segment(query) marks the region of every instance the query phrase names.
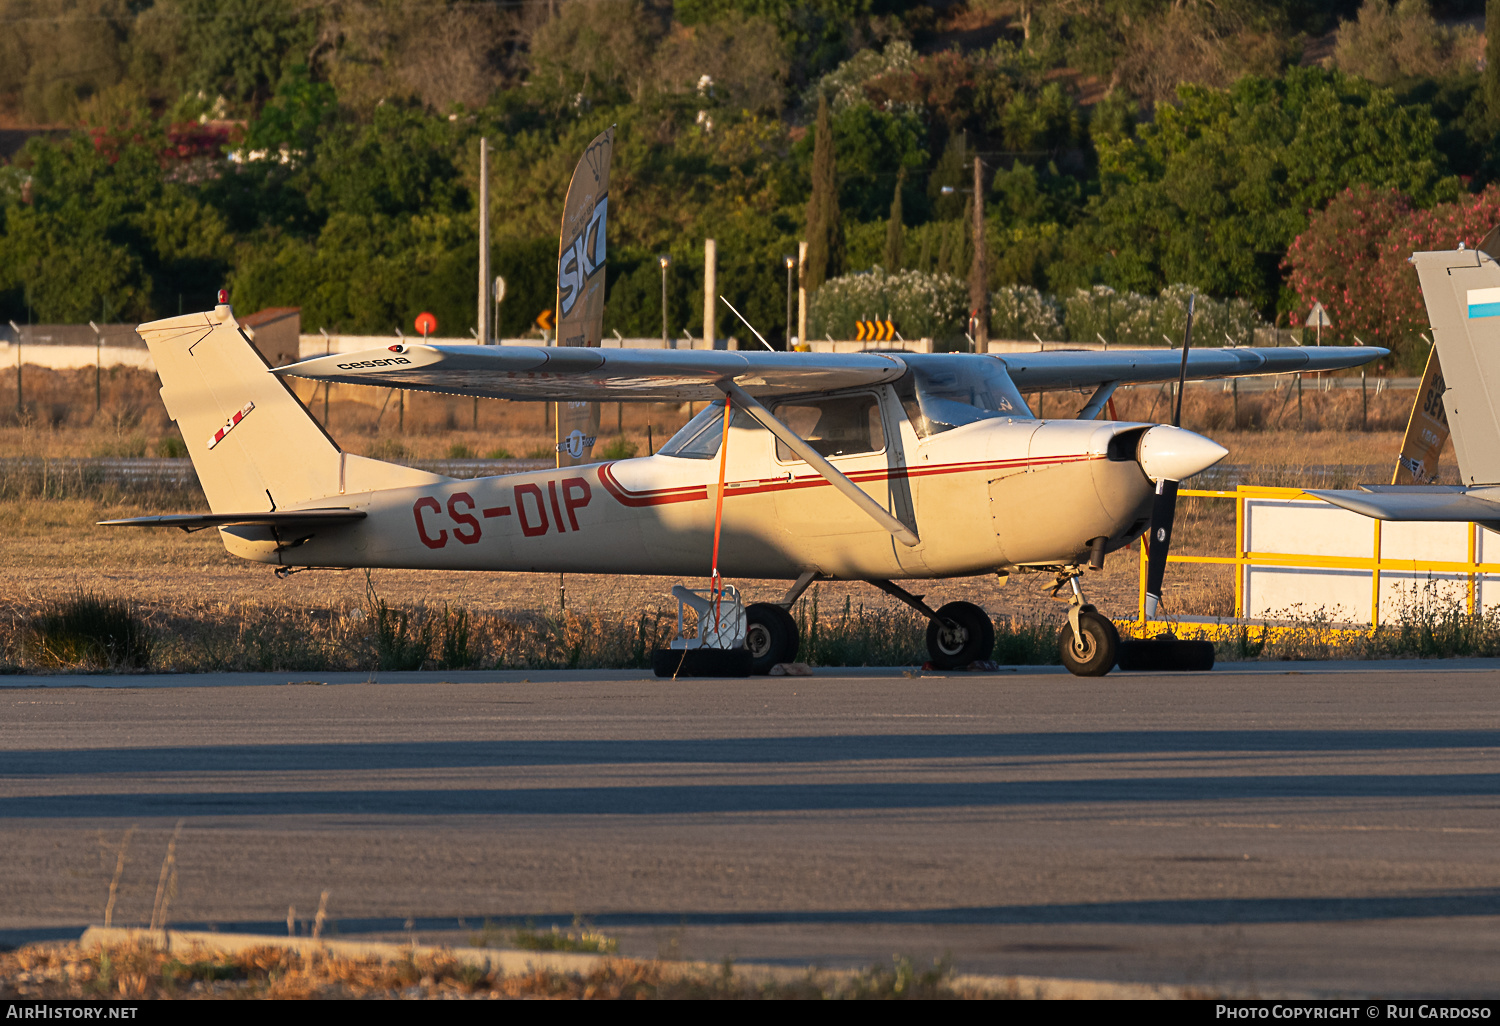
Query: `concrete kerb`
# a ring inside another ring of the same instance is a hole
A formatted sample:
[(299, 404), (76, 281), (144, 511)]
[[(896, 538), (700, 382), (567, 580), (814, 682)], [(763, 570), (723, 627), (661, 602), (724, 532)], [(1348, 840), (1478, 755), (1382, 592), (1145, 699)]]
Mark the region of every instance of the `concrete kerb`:
[[(647, 670), (506, 670), (500, 671), (260, 672), (125, 674), (102, 673), (0, 674), (0, 690), (34, 688), (136, 689), (280, 686), (400, 685), (444, 684), (549, 685), (617, 683), (671, 684)], [(1375, 660), (1256, 660), (1219, 662), (1211, 672), (1216, 675), (1253, 675), (1439, 672), (1494, 672), (1500, 661), (1494, 658), (1466, 657), (1439, 659), (1406, 658)], [(908, 667), (816, 667), (809, 677), (749, 678), (750, 683), (792, 683), (811, 687), (822, 681), (845, 679), (1007, 679), (1037, 675), (1069, 677), (1064, 667), (1023, 665), (972, 671), (939, 671)]]
[[(538, 971), (585, 973), (605, 963), (636, 961), (615, 955), (483, 948), (456, 948), (320, 938), (103, 927), (87, 927), (78, 943), (86, 949), (139, 945), (190, 955), (210, 952), (234, 954), (257, 948), (275, 948), (304, 956), (320, 953), (344, 957), (391, 961), (442, 956), (492, 972), (510, 975)], [(952, 977), (952, 987), (998, 998), (1168, 1000), (1199, 996), (1187, 988), (1101, 981), (1019, 976), (1004, 977), (966, 974)], [(793, 983), (815, 977), (831, 980), (858, 975), (855, 971), (789, 967), (752, 963), (733, 963), (733, 972), (750, 983)], [(724, 965), (704, 962), (659, 962), (668, 976), (712, 975), (724, 971)]]

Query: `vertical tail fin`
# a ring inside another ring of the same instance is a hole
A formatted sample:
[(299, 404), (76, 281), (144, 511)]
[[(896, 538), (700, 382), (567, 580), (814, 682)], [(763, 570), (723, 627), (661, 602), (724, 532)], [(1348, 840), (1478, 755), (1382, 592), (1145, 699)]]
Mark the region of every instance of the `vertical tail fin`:
[(1500, 263), (1484, 249), (1414, 253), (1411, 259), (1419, 275), (1443, 377), (1442, 400), (1453, 441), (1463, 485), (1500, 484)]
[(443, 481), (440, 476), (343, 453), (238, 328), (229, 305), (220, 305), (212, 312), (178, 316), (141, 325), (138, 331), (148, 344), (162, 384), (161, 395), (170, 416), (178, 424), (211, 509), (215, 512), (247, 512), (294, 507), (312, 500), (374, 489)]

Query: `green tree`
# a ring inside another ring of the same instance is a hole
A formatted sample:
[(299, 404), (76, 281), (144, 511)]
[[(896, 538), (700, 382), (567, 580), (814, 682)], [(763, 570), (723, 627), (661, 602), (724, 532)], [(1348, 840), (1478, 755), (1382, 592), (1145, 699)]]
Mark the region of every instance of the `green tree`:
[(1500, 121), (1500, 0), (1487, 0), (1485, 12), (1485, 69), (1483, 73), (1484, 94), (1494, 120)]
[(178, 294), (208, 296), (223, 280), (230, 241), (223, 217), (195, 198), (190, 187), (171, 180), (172, 165), (163, 163), (163, 137), (138, 120), (145, 143), (102, 132), (94, 138), (78, 135), (61, 145), (31, 142), (19, 161), (29, 185), (5, 198), (4, 233), (0, 238), (0, 288), (5, 294), (6, 316), (25, 316), (28, 305), (35, 320), (79, 322), (98, 317), (106, 307), (114, 317), (145, 319), (176, 310)]
[(865, 103), (848, 106), (831, 114), (832, 139), (837, 156), (838, 206), (853, 221), (878, 220), (887, 211), (891, 180), (901, 173), (914, 174), (924, 169), (929, 158), (922, 142), (927, 132), (915, 113), (880, 111)]
[(182, 93), (201, 93), (210, 104), (220, 95), (232, 103), (255, 110), (269, 98), (287, 67), (304, 62), (313, 48), (317, 33), (317, 7), (288, 0), (160, 0), (141, 14), (136, 26), (133, 77), (175, 98)]
[(1333, 63), (1341, 70), (1380, 84), (1388, 84), (1405, 78), (1449, 76), (1473, 66), (1478, 46), (1478, 33), (1466, 26), (1451, 28), (1438, 24), (1426, 0), (1364, 0), (1356, 19), (1344, 22), (1338, 30)]
[(929, 177), (927, 192), (934, 217), (939, 220), (952, 220), (961, 216), (965, 205), (965, 197), (961, 190), (965, 187), (972, 176), (966, 133), (958, 132), (950, 135), (941, 156)]
[(1268, 313), (1283, 303), (1281, 257), (1313, 212), (1356, 181), (1401, 190), (1422, 206), (1457, 195), (1460, 183), (1448, 174), (1435, 148), (1436, 121), (1422, 105), (1402, 107), (1391, 92), (1336, 72), (1299, 67), (1280, 79), (1244, 78), (1229, 90), (1182, 87), (1177, 105), (1157, 107), (1155, 122), (1139, 126), (1133, 136), (1099, 143), (1100, 189), (1069, 236), (1065, 256), (1049, 269), (1052, 287), (1085, 286), (1097, 281), (1140, 292), (1156, 292), (1168, 282), (1187, 282), (1213, 295), (1242, 295)]
[(894, 273), (903, 269), (904, 245), (905, 230), (903, 221), (902, 200), (902, 192), (905, 182), (905, 172), (904, 167), (899, 174), (895, 188), (887, 225), (884, 254), (884, 267), (889, 272)]
[(333, 122), (337, 107), (337, 97), (331, 85), (312, 81), (306, 65), (297, 65), (287, 70), (276, 90), (274, 97), (263, 108), (246, 132), (245, 143), (247, 149), (268, 151), (273, 157), (284, 151), (289, 156), (305, 156), (312, 151), (321, 132)]
[(806, 218), (808, 247), (805, 280), (807, 291), (814, 292), (827, 278), (838, 276), (843, 271), (844, 241), (838, 198), (834, 141), (826, 97), (820, 97), (816, 122), (811, 195), (808, 201)]
[(473, 135), (468, 126), (433, 117), (415, 105), (388, 103), (376, 108), (369, 123), (345, 122), (326, 132), (316, 150), (307, 193), (313, 209), (366, 216), (467, 211), (473, 195), (461, 178), (456, 162)]

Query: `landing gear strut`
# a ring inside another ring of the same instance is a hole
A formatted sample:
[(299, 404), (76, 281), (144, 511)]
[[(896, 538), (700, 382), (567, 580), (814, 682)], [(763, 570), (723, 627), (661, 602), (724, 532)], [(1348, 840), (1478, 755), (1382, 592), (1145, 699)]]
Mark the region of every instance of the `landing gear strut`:
[(935, 611), (922, 601), (922, 596), (915, 596), (887, 580), (871, 580), (871, 584), (897, 598), (929, 619), (926, 641), (931, 664), (938, 669), (948, 670), (964, 668), (977, 661), (988, 660), (993, 653), (995, 639), (993, 622), (982, 608), (967, 602), (951, 602)]
[(1078, 581), (1081, 571), (1075, 566), (1059, 571), (1053, 597), (1066, 586), (1071, 588), (1068, 611), (1068, 622), (1059, 633), (1059, 650), (1062, 663), (1073, 674), (1079, 676), (1103, 676), (1113, 669), (1119, 657), (1120, 639), (1115, 625), (1092, 605), (1085, 602)]

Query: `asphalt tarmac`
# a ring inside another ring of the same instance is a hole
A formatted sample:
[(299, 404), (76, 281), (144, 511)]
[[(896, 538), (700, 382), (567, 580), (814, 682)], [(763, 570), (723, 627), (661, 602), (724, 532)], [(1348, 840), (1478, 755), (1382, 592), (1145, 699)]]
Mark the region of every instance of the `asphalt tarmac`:
[[(857, 670), (745, 681), (662, 681), (634, 672), (0, 678), (0, 943), (74, 936), (103, 919), (124, 836), (132, 827), (111, 915), (114, 926), (146, 925), (162, 897), (175, 927), (303, 933), (325, 893), (330, 934), (502, 943), (516, 924), (569, 926), (577, 915), (620, 940), (622, 954), (842, 966), (948, 957), (962, 971), (1191, 985), (1206, 993), (1500, 997), (1500, 764), (1500, 667), (1488, 660), (1417, 663), (1226, 665), (1208, 675), (1117, 674), (1091, 681), (1037, 670), (954, 676)], [(162, 863), (179, 821), (174, 868)]]

